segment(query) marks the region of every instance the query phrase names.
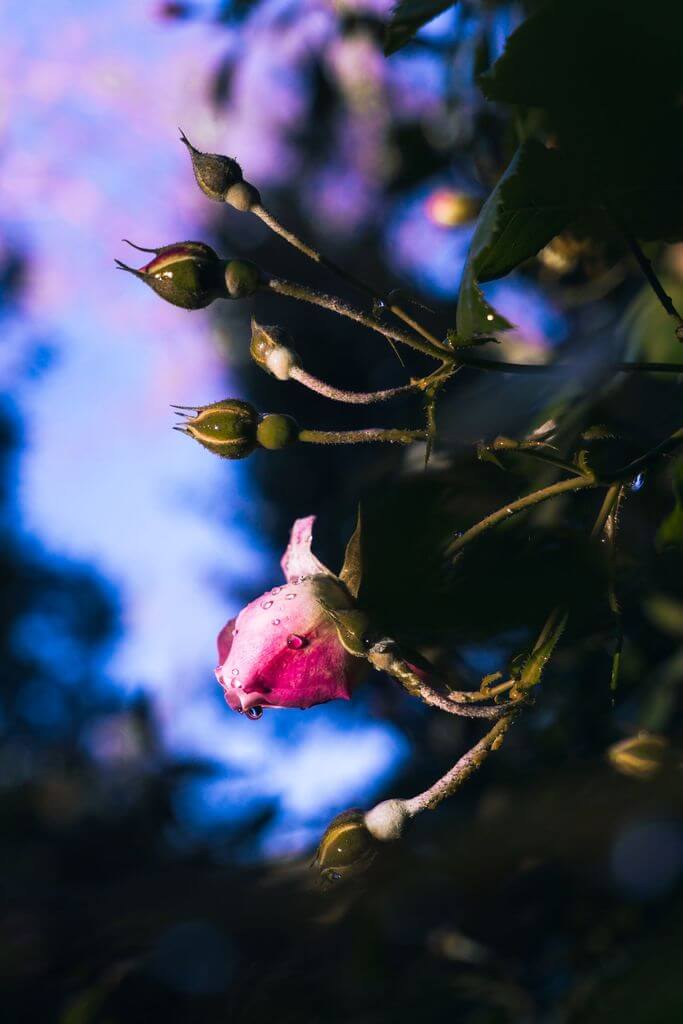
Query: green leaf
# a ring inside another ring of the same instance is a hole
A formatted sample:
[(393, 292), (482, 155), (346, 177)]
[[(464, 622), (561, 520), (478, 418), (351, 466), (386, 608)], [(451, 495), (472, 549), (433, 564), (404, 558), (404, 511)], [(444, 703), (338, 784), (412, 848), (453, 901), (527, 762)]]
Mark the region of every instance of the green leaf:
[(362, 579), (362, 521), (361, 506), (358, 507), (356, 526), (352, 535), (348, 542), (345, 553), (344, 563), (340, 572), (340, 578), (354, 598), (358, 597)]
[(476, 335), (509, 329), (512, 325), (495, 311), (484, 298), (478, 283), (503, 276), (534, 255), (577, 216), (581, 208), (584, 189), (580, 178), (557, 151), (546, 148), (533, 139), (521, 146), (480, 213), (463, 274), (458, 302), (456, 328), (460, 343), (476, 341)]
[(386, 27), (384, 43), (384, 52), (387, 57), (395, 52), (406, 44), (422, 26), (455, 4), (458, 0), (399, 0), (392, 12), (391, 18)]
[(657, 533), (656, 544), (659, 550), (674, 548), (683, 549), (683, 459), (679, 459), (675, 468), (673, 480), (674, 500), (674, 507), (670, 513), (662, 522)]
[(640, 240), (683, 239), (683, 181), (679, 170), (683, 161), (683, 113), (680, 102), (680, 41), (683, 36), (683, 4), (678, 0), (652, 0), (647, 4), (608, 0), (553, 0), (531, 16), (509, 37), (503, 54), (479, 80), (487, 99), (536, 110), (546, 131), (591, 185), (592, 205), (609, 206)]

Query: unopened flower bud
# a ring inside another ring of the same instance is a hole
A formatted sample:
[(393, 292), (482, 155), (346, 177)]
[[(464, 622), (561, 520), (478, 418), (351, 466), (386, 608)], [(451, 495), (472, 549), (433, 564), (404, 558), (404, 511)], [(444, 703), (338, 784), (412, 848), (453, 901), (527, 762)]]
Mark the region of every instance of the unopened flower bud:
[(254, 186), (244, 181), (241, 167), (235, 160), (224, 155), (204, 153), (196, 149), (181, 131), (181, 140), (186, 146), (191, 157), (193, 169), (197, 183), (206, 196), (215, 201), (224, 202), (243, 212), (250, 210), (260, 202), (260, 194)]
[(298, 357), (295, 352), (288, 347), (289, 335), (283, 330), (276, 326), (262, 326), (252, 319), (252, 331), (250, 349), (252, 357), (257, 364), (281, 381), (288, 380), (292, 368), (299, 365)]
[(296, 421), (292, 417), (282, 414), (268, 414), (263, 416), (257, 427), (256, 436), (258, 444), (269, 450), (279, 450), (296, 442), (299, 435), (299, 427)]
[[(229, 459), (241, 459), (249, 455), (257, 446), (256, 434), (259, 416), (253, 406), (246, 402), (234, 399), (227, 399), (202, 407), (191, 407), (182, 413), (187, 417), (183, 423), (175, 428), (198, 441), (205, 447), (216, 454)], [(194, 412), (192, 416), (187, 415), (187, 411)]]
[(217, 298), (228, 297), (224, 275), (224, 263), (210, 246), (200, 242), (187, 241), (149, 249), (133, 245), (141, 251), (155, 253), (154, 258), (146, 265), (138, 269), (132, 268), (117, 260), (118, 267), (132, 274), (143, 281), (165, 300), (179, 307), (192, 310), (206, 307)]
[(206, 196), (215, 201), (224, 202), (228, 188), (243, 181), (243, 174), (240, 166), (234, 159), (218, 154), (203, 153), (195, 148), (181, 130), (181, 140), (188, 150), (191, 157), (193, 169), (197, 183)]
[(229, 297), (235, 299), (252, 296), (258, 289), (262, 281), (262, 276), (257, 266), (250, 260), (234, 259), (228, 261), (225, 266), (224, 283)]
[(364, 819), (366, 827), (373, 837), (380, 841), (395, 841), (401, 837), (410, 819), (409, 814), (404, 800), (399, 799), (389, 799), (380, 803), (366, 813)]
[(648, 779), (653, 777), (661, 771), (670, 755), (668, 740), (662, 736), (643, 731), (636, 735), (616, 743), (607, 749), (607, 757), (609, 761), (616, 770), (623, 774), (642, 779)]
[(334, 818), (325, 832), (319, 845), (314, 862), (324, 883), (331, 884), (341, 881), (366, 870), (376, 855), (376, 845), (364, 822), (362, 812), (350, 809)]

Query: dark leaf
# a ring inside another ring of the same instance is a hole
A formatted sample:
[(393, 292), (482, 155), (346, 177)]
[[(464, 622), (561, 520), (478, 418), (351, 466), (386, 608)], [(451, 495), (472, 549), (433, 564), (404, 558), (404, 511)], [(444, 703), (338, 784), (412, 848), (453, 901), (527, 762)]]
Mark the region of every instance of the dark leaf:
[(458, 302), (456, 330), (460, 345), (475, 339), (476, 335), (509, 329), (511, 325), (486, 302), (478, 283), (501, 277), (535, 254), (578, 215), (585, 192), (581, 178), (559, 153), (531, 140), (520, 148), (485, 204), (479, 217), (463, 274)]
[(527, 19), (511, 36), (503, 54), (479, 80), (488, 99), (540, 110), (544, 127), (591, 186), (591, 205), (609, 206), (635, 235), (644, 240), (683, 238), (683, 182), (679, 171), (683, 157), (683, 116), (680, 105), (680, 41), (683, 36), (683, 5), (676, 0), (654, 0), (648, 5), (617, 0), (555, 0)]
[(389, 56), (405, 45), (422, 26), (455, 4), (458, 0), (400, 0), (393, 10), (386, 28), (384, 46), (385, 55)]
[(360, 589), (362, 578), (362, 513), (359, 505), (356, 526), (353, 533), (348, 542), (345, 553), (344, 563), (340, 572), (340, 578), (353, 597), (357, 597)]

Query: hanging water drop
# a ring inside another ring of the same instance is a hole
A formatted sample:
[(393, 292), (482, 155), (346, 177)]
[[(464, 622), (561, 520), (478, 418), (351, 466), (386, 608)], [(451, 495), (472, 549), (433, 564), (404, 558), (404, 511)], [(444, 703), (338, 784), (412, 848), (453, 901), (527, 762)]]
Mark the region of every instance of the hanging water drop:
[(261, 718), (263, 714), (263, 708), (258, 705), (254, 705), (246, 710), (246, 714), (249, 719), (253, 720), (257, 720)]
[(640, 491), (644, 484), (645, 479), (645, 475), (643, 472), (639, 472), (632, 480), (629, 485), (632, 492), (636, 492)]

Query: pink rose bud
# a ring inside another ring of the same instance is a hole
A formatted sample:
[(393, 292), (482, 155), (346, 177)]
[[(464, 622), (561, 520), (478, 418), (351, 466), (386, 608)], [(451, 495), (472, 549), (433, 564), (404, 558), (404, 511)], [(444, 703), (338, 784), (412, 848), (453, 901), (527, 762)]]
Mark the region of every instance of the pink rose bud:
[(236, 618), (228, 622), (217, 638), (219, 662), (216, 676), (232, 709), (255, 718), (261, 717), (263, 707), (306, 708), (335, 699), (348, 699), (366, 664), (364, 659), (353, 655), (341, 644), (336, 626), (321, 603), (322, 591), (329, 606), (331, 596), (336, 608), (352, 608), (354, 602), (344, 584), (321, 563), (311, 551), (312, 529), (315, 516), (295, 520), (288, 545), (281, 563), (287, 583), (275, 587), (247, 605)]

